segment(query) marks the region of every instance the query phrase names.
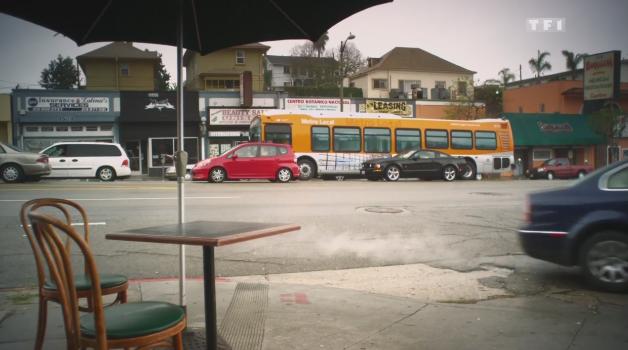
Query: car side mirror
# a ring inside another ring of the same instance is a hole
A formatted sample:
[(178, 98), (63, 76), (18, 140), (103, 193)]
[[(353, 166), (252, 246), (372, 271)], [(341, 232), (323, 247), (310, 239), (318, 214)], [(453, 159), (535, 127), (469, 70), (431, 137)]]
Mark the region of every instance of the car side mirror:
[(232, 160), (237, 160), (238, 159), (238, 155), (234, 154), (230, 157)]

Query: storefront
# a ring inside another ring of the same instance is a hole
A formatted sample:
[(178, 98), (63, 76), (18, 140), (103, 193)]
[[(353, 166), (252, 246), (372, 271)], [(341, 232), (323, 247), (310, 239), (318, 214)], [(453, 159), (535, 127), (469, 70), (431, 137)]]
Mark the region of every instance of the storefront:
[[(119, 121), (120, 137), (120, 143), (125, 149), (131, 161), (132, 171), (147, 174), (151, 176), (161, 176), (165, 167), (171, 166), (173, 162), (171, 157), (176, 150), (177, 127), (176, 122), (176, 92), (120, 92), (121, 109)], [(194, 164), (200, 160), (201, 150), (200, 130), (201, 126), (198, 92), (185, 92), (184, 100), (184, 148), (188, 153), (188, 164)]]
[(252, 119), (262, 113), (265, 108), (252, 108), (248, 109), (230, 108), (208, 108), (208, 142), (209, 146), (207, 154), (209, 158), (218, 156), (239, 143), (246, 142), (249, 140), (249, 126)]
[(76, 141), (118, 142), (118, 134), (116, 121), (120, 114), (120, 101), (118, 92), (92, 92), (77, 90), (15, 90), (12, 95), (14, 128), (13, 133), (15, 139), (20, 147), (29, 151), (37, 152), (56, 142)]
[(539, 164), (548, 159), (555, 158), (569, 158), (573, 164), (588, 164), (596, 166), (596, 159), (600, 158), (599, 154), (600, 145), (605, 144), (604, 138), (594, 132), (589, 123), (590, 116), (582, 115), (554, 114), (531, 114), (505, 113), (501, 117), (510, 121), (513, 132), (515, 148), (515, 159), (517, 164), (521, 164), (523, 171)]

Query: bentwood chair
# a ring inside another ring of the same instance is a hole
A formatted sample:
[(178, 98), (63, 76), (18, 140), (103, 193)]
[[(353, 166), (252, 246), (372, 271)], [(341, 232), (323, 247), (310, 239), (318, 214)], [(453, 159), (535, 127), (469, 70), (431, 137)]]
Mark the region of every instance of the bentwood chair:
[[(54, 281), (46, 277), (45, 263), (35, 240), (34, 234), (29, 225), (27, 217), (28, 213), (39, 208), (47, 208), (60, 211), (67, 225), (72, 225), (72, 213), (78, 212), (83, 222), (83, 240), (88, 244), (90, 235), (88, 218), (85, 210), (77, 203), (66, 199), (45, 198), (28, 201), (22, 206), (20, 217), (23, 228), (29, 241), (35, 257), (38, 278), (39, 292), (39, 308), (37, 332), (35, 346), (35, 350), (41, 350), (45, 335), (47, 319), (47, 301), (59, 302), (59, 289)], [(101, 295), (117, 295), (113, 303), (126, 303), (128, 284), (127, 278), (122, 275), (111, 274), (100, 276)], [(90, 295), (91, 283), (85, 272), (75, 276), (76, 294), (79, 299), (87, 298), (87, 307), (80, 307), (80, 311), (91, 312), (92, 308), (91, 299), (87, 297)], [(71, 249), (71, 239), (66, 239), (65, 249), (70, 255)]]
[[(186, 325), (186, 315), (183, 307), (163, 302), (147, 302), (118, 304), (103, 308), (101, 283), (93, 255), (86, 241), (75, 231), (73, 227), (50, 215), (44, 214), (39, 210), (28, 213), (28, 218), (31, 223), (36, 242), (49, 270), (51, 278), (57, 287), (60, 305), (62, 309), (68, 350), (91, 348), (101, 350), (113, 348), (127, 348), (136, 347), (143, 349), (167, 346), (182, 350), (182, 333)], [(72, 242), (77, 245), (84, 258), (86, 274), (91, 284), (88, 296), (94, 311), (79, 317), (79, 309), (76, 284), (70, 255), (61, 239), (64, 235), (69, 237)]]

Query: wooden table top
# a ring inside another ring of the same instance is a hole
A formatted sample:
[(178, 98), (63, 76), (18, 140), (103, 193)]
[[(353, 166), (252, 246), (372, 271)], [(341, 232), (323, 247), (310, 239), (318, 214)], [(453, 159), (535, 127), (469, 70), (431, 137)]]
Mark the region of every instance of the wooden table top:
[(116, 233), (105, 234), (106, 239), (117, 240), (160, 243), (181, 244), (207, 246), (222, 246), (298, 230), (302, 227), (298, 225), (271, 223), (239, 222), (217, 221), (195, 221), (181, 224), (164, 225), (134, 229)]

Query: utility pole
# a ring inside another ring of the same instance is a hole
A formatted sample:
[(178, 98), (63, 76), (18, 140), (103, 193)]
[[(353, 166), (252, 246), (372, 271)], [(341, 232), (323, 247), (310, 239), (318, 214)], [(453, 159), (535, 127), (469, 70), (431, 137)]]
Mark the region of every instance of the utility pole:
[(520, 63), (519, 68), (520, 82), (522, 79), (522, 66)]
[(340, 75), (340, 112), (343, 112), (343, 107), (344, 95), (343, 97), (344, 80), (343, 53), (346, 47), (347, 42), (350, 40), (355, 39), (355, 34), (354, 36), (351, 32), (348, 37), (344, 41), (341, 41), (340, 50), (340, 56), (339, 61), (340, 67), (339, 71)]

